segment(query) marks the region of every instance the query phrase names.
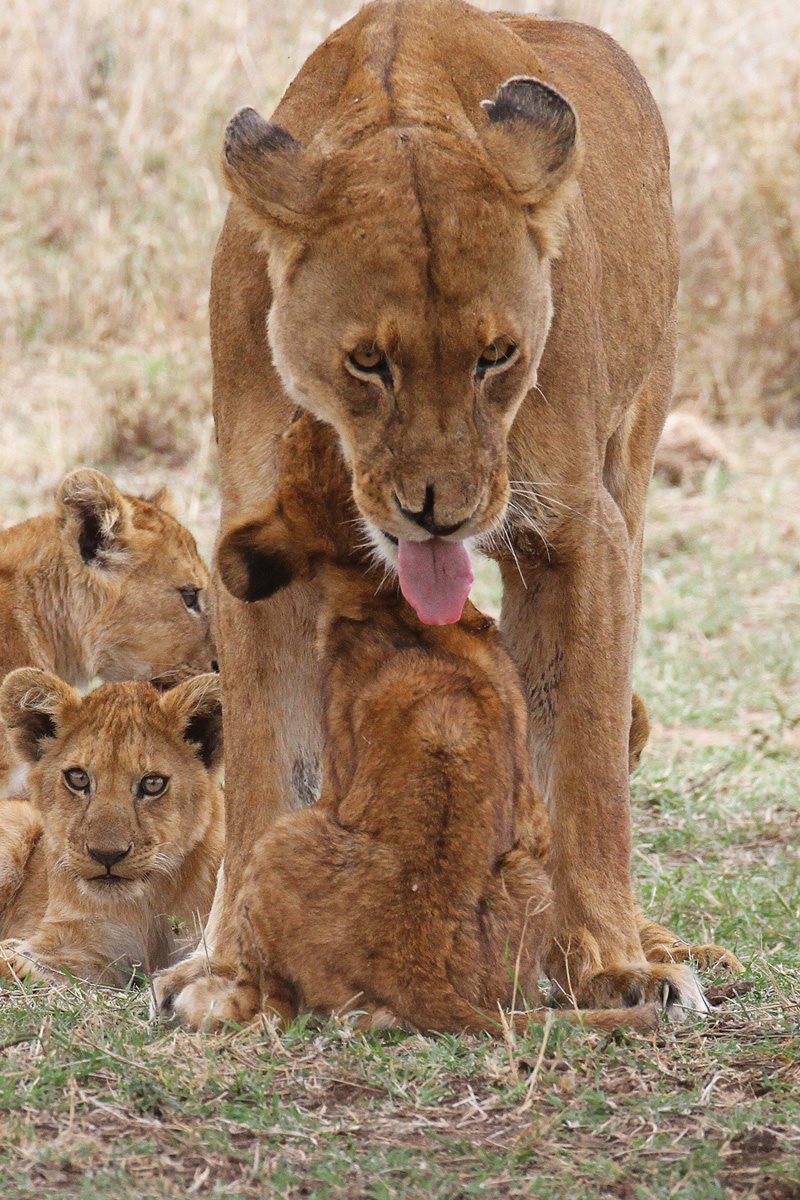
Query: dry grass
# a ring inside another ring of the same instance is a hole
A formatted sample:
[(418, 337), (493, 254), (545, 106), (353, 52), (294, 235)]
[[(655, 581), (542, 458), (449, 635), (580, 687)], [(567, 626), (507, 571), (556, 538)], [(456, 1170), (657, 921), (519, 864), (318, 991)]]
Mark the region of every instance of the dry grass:
[[(268, 112), (309, 50), (356, 6), (343, 0), (316, 0), (300, 6), (265, 0), (228, 4), (221, 0), (168, 3), (151, 0), (10, 0), (0, 7), (0, 231), (0, 345), (4, 365), (0, 422), (0, 498), (7, 520), (41, 504), (63, 469), (85, 460), (124, 469), (137, 482), (143, 471), (169, 475), (188, 496), (189, 515), (213, 522), (213, 459), (209, 447), (209, 366), (206, 323), (208, 267), (226, 203), (215, 168), (224, 120), (237, 105), (251, 101)], [(800, 331), (800, 160), (796, 122), (800, 9), (788, 0), (754, 3), (633, 0), (556, 0), (544, 9), (592, 21), (611, 30), (641, 63), (662, 105), (672, 138), (676, 198), (683, 239), (682, 357), (677, 396), (716, 416), (790, 418), (797, 414)]]
[(800, 416), (800, 134), (796, 117), (800, 95), (800, 8), (790, 0), (671, 0), (551, 0), (540, 11), (577, 18), (608, 29), (636, 59), (659, 102), (671, 140), (673, 191), (682, 245), (681, 342), (676, 398), (720, 419), (764, 418), (771, 422), (796, 423)]

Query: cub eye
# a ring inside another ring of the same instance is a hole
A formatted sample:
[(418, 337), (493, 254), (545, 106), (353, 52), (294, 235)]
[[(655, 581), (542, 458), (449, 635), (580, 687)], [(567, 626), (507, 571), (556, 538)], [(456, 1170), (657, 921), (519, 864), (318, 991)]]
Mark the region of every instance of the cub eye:
[(90, 779), (88, 773), (82, 769), (78, 768), (71, 768), (63, 771), (63, 778), (68, 788), (76, 794), (87, 794), (90, 789)]
[(137, 791), (137, 797), (157, 798), (165, 792), (169, 782), (169, 777), (156, 773), (146, 775), (140, 780)]
[(478, 374), (482, 374), (491, 369), (509, 364), (517, 355), (517, 346), (507, 338), (499, 338), (485, 347), (478, 360), (477, 367)]
[(199, 595), (200, 589), (192, 586), (186, 586), (179, 589), (180, 594), (187, 608), (194, 611), (199, 611)]
[(387, 382), (391, 382), (391, 373), (386, 356), (374, 346), (362, 346), (355, 349), (347, 355), (346, 364), (349, 370), (358, 376), (368, 375), (381, 378)]

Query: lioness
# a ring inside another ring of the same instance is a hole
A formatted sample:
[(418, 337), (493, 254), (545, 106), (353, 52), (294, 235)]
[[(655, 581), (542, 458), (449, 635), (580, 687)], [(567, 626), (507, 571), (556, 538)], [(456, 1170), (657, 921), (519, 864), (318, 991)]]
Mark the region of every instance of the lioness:
[[(297, 578), (316, 579), (321, 594), (319, 638), (325, 722), (322, 795), (317, 805), (281, 818), (255, 846), (242, 891), (243, 916), (239, 974), (225, 988), (213, 979), (178, 995), (179, 1013), (193, 1023), (206, 1017), (212, 994), (215, 1022), (251, 1019), (263, 1008), (288, 1021), (302, 1008), (328, 1013), (358, 1009), (366, 1025), (399, 1022), (426, 1031), (499, 1031), (497, 1007), (513, 1008), (517, 996), (534, 1012), (512, 1018), (519, 1026), (542, 1015), (538, 982), (548, 929), (551, 890), (546, 865), (550, 829), (543, 802), (531, 785), (527, 739), (527, 713), (520, 682), (495, 625), (468, 602), (456, 625), (423, 624), (395, 586), (381, 586), (381, 574), (358, 544), (348, 478), (331, 431), (306, 414), (285, 434), (280, 457), (280, 486), (263, 510), (225, 535), (217, 552), (221, 579), (237, 598), (252, 602), (272, 596)], [(653, 1028), (658, 1009), (650, 1007), (578, 1014), (588, 1024)], [(171, 997), (154, 984), (168, 1011)]]
[[(100, 472), (85, 467), (66, 476), (58, 488), (54, 513), (35, 517), (0, 533), (0, 680), (15, 667), (34, 666), (54, 672), (74, 687), (85, 686), (95, 675), (107, 681), (176, 676), (210, 670), (213, 652), (206, 598), (208, 574), (191, 534), (171, 514), (166, 488), (147, 500), (121, 494), (112, 481)], [(12, 762), (0, 733), (0, 796)], [(24, 792), (24, 770), (11, 783), (11, 792)]]
[(147, 683), (104, 684), (83, 698), (57, 677), (41, 670), (24, 668), (10, 673), (0, 688), (0, 713), (16, 749), (28, 764), (31, 801), (0, 801), (0, 936), (9, 940), (0, 942), (0, 974), (19, 979), (53, 980), (61, 970), (93, 982), (120, 983), (130, 976), (131, 963), (153, 970), (172, 961), (180, 948), (170, 918), (188, 921), (195, 927), (208, 916), (224, 841), (223, 801), (218, 777), (222, 752), (220, 687), (216, 674), (197, 675), (162, 695)]
[[(214, 402), (226, 527), (255, 510), (274, 485), (277, 441), (298, 403), (333, 425), (347, 461), (364, 534), (428, 621), (448, 619), (461, 604), (465, 540), (479, 538), (499, 559), (504, 586), (501, 628), (522, 675), (528, 703), (533, 778), (545, 796), (553, 824), (554, 940), (547, 971), (581, 1003), (622, 1002), (633, 981), (646, 977), (646, 998), (660, 1000), (663, 978), (645, 959), (632, 880), (628, 764), (632, 662), (638, 622), (644, 509), (654, 452), (669, 401), (674, 359), (678, 253), (670, 199), (668, 146), (656, 105), (633, 63), (607, 35), (573, 22), (477, 11), (461, 0), (382, 0), (366, 6), (311, 55), (268, 122), (248, 108), (233, 117), (225, 137), (224, 168), (233, 196), (214, 262), (211, 301)], [(321, 744), (319, 685), (307, 631), (313, 627), (316, 591), (299, 579), (265, 608), (221, 596), (219, 623), (229, 753), (226, 885), (218, 923), (206, 933), (216, 971), (232, 970), (240, 884), (252, 852), (253, 834), (309, 795)], [(675, 976), (678, 1003), (692, 1001)]]

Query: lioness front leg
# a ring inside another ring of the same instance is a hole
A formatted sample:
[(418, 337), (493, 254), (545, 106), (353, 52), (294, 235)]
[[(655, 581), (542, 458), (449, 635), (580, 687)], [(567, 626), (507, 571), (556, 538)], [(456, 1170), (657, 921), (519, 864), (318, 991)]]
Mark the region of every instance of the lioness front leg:
[(518, 538), (520, 571), (515, 564), (501, 563), (504, 583), (503, 628), (523, 676), (529, 702), (533, 765), (536, 778), (548, 802), (552, 824), (553, 941), (546, 959), (546, 968), (567, 1002), (584, 1007), (618, 1006), (652, 1001), (705, 1011), (706, 1004), (692, 972), (684, 965), (647, 963), (639, 936), (638, 910), (631, 877), (631, 836), (628, 780), (631, 715), (631, 666), (635, 626), (634, 581), (627, 530), (613, 499), (602, 491), (561, 540), (570, 550), (551, 563)]

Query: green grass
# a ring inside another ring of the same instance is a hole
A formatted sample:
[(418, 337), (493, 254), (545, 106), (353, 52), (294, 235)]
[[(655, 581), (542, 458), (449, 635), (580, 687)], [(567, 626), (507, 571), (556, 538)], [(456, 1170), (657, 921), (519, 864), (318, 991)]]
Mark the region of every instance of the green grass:
[(507, 1197), (717, 1200), (729, 1197), (778, 1200), (800, 1198), (800, 885), (797, 849), (800, 718), (799, 628), (800, 450), (790, 436), (742, 433), (742, 468), (727, 477), (711, 476), (697, 494), (656, 487), (652, 497), (638, 685), (655, 718), (651, 749), (634, 781), (635, 867), (647, 912), (694, 940), (718, 939), (743, 958), (753, 989), (728, 1000), (712, 1017), (667, 1027), (652, 1038), (609, 1037), (555, 1026), (507, 1044), (472, 1038), (355, 1033), (348, 1023), (300, 1021), (280, 1039), (264, 1027), (207, 1038), (148, 1026), (145, 994), (65, 990), (56, 995), (10, 990), (0, 993), (0, 1194), (6, 1200), (45, 1194), (107, 1200), (124, 1197), (446, 1198)]

